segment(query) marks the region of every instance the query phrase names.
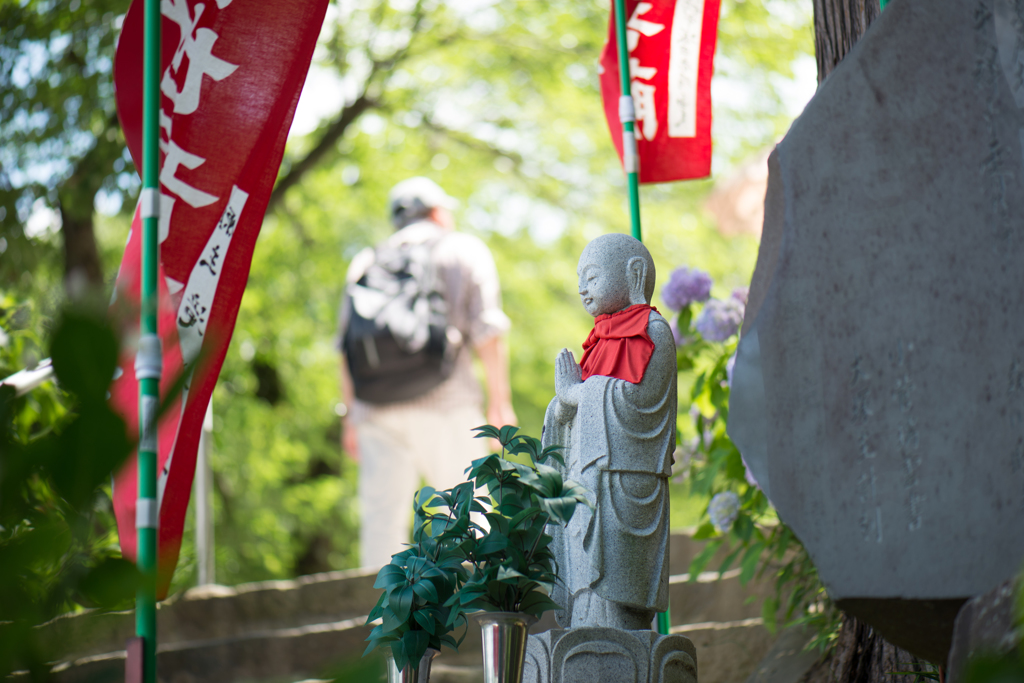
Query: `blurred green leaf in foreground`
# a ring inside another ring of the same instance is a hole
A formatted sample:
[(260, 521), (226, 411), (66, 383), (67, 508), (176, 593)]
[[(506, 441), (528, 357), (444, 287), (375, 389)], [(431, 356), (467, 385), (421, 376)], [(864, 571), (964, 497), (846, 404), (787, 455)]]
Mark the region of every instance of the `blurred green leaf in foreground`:
[[(130, 607), (138, 581), (135, 565), (121, 558), (114, 534), (109, 488), (111, 474), (134, 448), (122, 420), (107, 405), (107, 390), (115, 371), (118, 348), (116, 337), (100, 316), (70, 308), (63, 313), (53, 331), (50, 348), (59, 389), (47, 385), (19, 398), (10, 386), (0, 386), (0, 678), (15, 670), (28, 670), (32, 681), (48, 680), (47, 649), (34, 627), (60, 614), (86, 607), (108, 609)], [(26, 315), (25, 306), (8, 297), (0, 300), (0, 327), (8, 331), (0, 348), (0, 368), (6, 373), (22, 362), (21, 352), (39, 342), (28, 329), (19, 327), (16, 317)]]

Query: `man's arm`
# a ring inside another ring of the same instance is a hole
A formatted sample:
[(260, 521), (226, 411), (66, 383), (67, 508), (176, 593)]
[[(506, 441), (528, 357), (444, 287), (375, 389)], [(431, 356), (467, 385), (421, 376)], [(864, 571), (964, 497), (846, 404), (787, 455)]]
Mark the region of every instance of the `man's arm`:
[(343, 352), (340, 356), (340, 381), (343, 400), (346, 407), (345, 415), (341, 416), (341, 447), (355, 462), (359, 462), (360, 458), (356, 428), (349, 416), (355, 403), (354, 386), (345, 356)]
[(517, 424), (517, 419), (512, 405), (509, 374), (508, 351), (502, 335), (495, 335), (485, 339), (473, 348), (480, 359), (484, 369), (487, 391), (487, 417), (488, 423), (498, 427)]

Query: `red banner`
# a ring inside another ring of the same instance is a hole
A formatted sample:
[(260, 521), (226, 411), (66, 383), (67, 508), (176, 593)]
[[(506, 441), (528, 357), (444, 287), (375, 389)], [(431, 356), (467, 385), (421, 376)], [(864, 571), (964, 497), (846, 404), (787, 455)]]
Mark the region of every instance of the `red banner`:
[[(162, 66), (160, 88), (160, 253), (158, 330), (163, 346), (162, 396), (182, 376), (185, 389), (161, 418), (158, 434), (158, 599), (165, 597), (177, 562), (195, 467), (201, 425), (229, 343), (249, 271), (253, 250), (282, 157), (287, 136), (329, 0), (294, 2), (239, 2), (231, 0), (162, 0)], [(118, 109), (127, 144), (137, 168), (142, 168), (143, 2), (135, 0), (125, 18), (115, 58), (114, 76)], [(137, 466), (134, 456), (115, 477), (114, 505), (123, 556), (136, 559)], [(117, 280), (113, 307), (134, 312), (135, 338), (138, 331), (141, 225), (138, 207)], [(126, 348), (110, 398), (137, 434), (139, 388), (134, 373), (134, 348)]]
[[(649, 2), (626, 0), (627, 32), (632, 96), (636, 115), (635, 126), (640, 165), (639, 183), (653, 183), (704, 177), (710, 174), (711, 156), (711, 104), (710, 87), (717, 34), (720, 0), (656, 0)], [(601, 57), (601, 86), (605, 111), (613, 140), (621, 160), (623, 155), (622, 126), (619, 118), (620, 76), (613, 6), (609, 27), (609, 37)]]

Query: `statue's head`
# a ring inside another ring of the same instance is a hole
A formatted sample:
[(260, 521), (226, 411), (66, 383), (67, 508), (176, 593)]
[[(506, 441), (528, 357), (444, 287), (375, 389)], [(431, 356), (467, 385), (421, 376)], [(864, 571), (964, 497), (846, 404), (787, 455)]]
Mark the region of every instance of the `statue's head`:
[(597, 238), (588, 244), (581, 255), (577, 272), (579, 277), (579, 292), (584, 308), (593, 316), (613, 313), (635, 304), (649, 304), (653, 295), (655, 284), (655, 266), (649, 251), (639, 240), (621, 233), (610, 233)]

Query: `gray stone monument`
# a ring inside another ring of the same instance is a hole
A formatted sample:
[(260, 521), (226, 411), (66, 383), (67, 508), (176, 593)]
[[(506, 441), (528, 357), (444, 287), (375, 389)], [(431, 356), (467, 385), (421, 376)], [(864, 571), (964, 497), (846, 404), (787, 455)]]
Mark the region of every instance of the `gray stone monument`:
[(579, 506), (567, 528), (551, 527), (560, 578), (552, 596), (564, 609), (555, 613), (561, 627), (529, 638), (524, 680), (533, 683), (596, 683), (603, 681), (646, 683), (696, 683), (696, 652), (691, 642), (682, 635), (661, 636), (649, 627), (656, 613), (666, 609), (668, 602), (669, 478), (675, 445), (677, 400), (675, 343), (668, 322), (649, 306), (655, 285), (655, 267), (648, 250), (638, 241), (624, 234), (607, 234), (587, 245), (578, 263), (579, 291), (584, 308), (597, 319), (579, 365), (569, 350), (563, 350), (556, 361), (555, 395), (546, 412), (543, 445), (560, 444), (565, 447), (566, 477), (582, 483), (590, 493), (594, 511)]
[(809, 551), (830, 594), (842, 608), (875, 627), (889, 641), (931, 661), (945, 662), (955, 615), (964, 600), (992, 589), (1018, 571), (1024, 556), (1024, 126), (1024, 16), (1017, 0), (894, 0), (821, 87), (770, 158), (764, 230), (733, 377), (729, 431), (763, 490)]

